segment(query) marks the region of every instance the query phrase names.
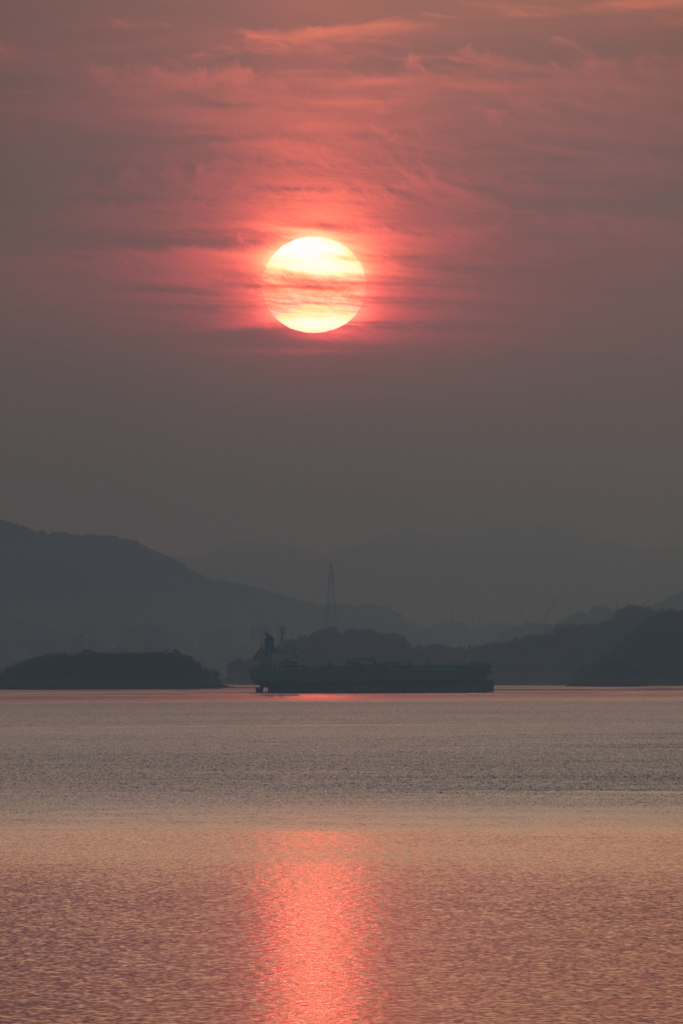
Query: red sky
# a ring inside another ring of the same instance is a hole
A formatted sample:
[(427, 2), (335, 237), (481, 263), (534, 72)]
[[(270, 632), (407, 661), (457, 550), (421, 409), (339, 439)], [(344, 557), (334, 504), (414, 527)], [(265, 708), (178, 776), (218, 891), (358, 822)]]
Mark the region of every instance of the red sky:
[[(433, 3), (427, 12), (400, 2), (139, 2), (23, 0), (4, 4), (0, 47), (6, 146), (0, 202), (2, 220), (4, 449), (7, 489), (0, 497), (0, 516), (46, 528), (118, 532), (185, 552), (244, 536), (332, 545), (388, 528), (451, 529), (502, 516), (540, 519), (642, 542), (682, 541), (678, 445), (680, 377), (683, 4), (669, 0), (609, 0), (557, 3)], [(368, 300), (352, 325), (318, 339), (296, 335), (277, 325), (262, 305), (261, 268), (278, 245), (305, 234), (328, 234), (350, 246), (365, 264)], [(306, 508), (285, 493), (279, 508), (249, 472), (276, 479), (284, 446)], [(345, 508), (344, 496), (370, 485), (374, 495)], [(232, 511), (224, 518), (203, 510), (218, 503)], [(660, 512), (655, 515), (642, 498), (646, 486)]]

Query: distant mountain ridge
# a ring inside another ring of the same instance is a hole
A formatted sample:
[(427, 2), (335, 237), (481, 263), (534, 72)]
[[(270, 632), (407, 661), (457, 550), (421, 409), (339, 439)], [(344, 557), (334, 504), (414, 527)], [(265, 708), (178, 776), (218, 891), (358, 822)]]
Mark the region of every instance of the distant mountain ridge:
[[(47, 533), (0, 521), (0, 668), (45, 653), (75, 653), (86, 648), (96, 651), (145, 651), (177, 649), (222, 672), (233, 658), (249, 658), (259, 646), (265, 629), (275, 633), (282, 623), (293, 637), (315, 633), (323, 624), (322, 596), (318, 604), (246, 584), (208, 579), (175, 559), (135, 542), (114, 537)], [(476, 648), (478, 660), (492, 660), (483, 649), (494, 647), (496, 659), (503, 645), (477, 643), (487, 630), (461, 628), (453, 620), (419, 628), (410, 626), (402, 615), (387, 605), (367, 603), (357, 607), (344, 603), (344, 562), (335, 564), (339, 585), (339, 624), (342, 631), (350, 628), (404, 636), (417, 647), (465, 651), (468, 657)], [(392, 586), (386, 592), (397, 601), (415, 585), (416, 592), (426, 594), (439, 545), (431, 538), (432, 562), (413, 564), (396, 557), (391, 560)], [(540, 652), (551, 627), (548, 621), (519, 627), (520, 643)], [(514, 570), (525, 550), (522, 544), (513, 558), (496, 567), (493, 547), (489, 565), (509, 587), (523, 584)], [(596, 605), (590, 612), (575, 616), (575, 625), (605, 623), (609, 633), (612, 610)], [(451, 563), (433, 576), (435, 587), (446, 578), (463, 589), (468, 574), (454, 575)], [(307, 571), (322, 567), (322, 580), (316, 580), (316, 588), (323, 590), (329, 556), (315, 555)], [(679, 582), (668, 590), (674, 594), (658, 605), (670, 609), (683, 608)], [(678, 580), (678, 561), (674, 559), (659, 579)], [(538, 586), (538, 579), (527, 565), (526, 587)], [(398, 537), (380, 546), (385, 555), (396, 549)], [(366, 559), (377, 579), (382, 559)], [(534, 542), (537, 552), (550, 542), (546, 534)], [(590, 662), (605, 653), (602, 649), (572, 665)], [(497, 638), (508, 639), (512, 627), (508, 626)], [(601, 567), (598, 557), (591, 569), (594, 576)], [(653, 571), (639, 578), (652, 583)], [(547, 574), (541, 581), (553, 593)], [(262, 567), (267, 569), (271, 559), (264, 557)], [(287, 549), (290, 561), (297, 549)], [(537, 637), (524, 637), (533, 629)]]
[(579, 684), (600, 686), (609, 685), (683, 685), (683, 610), (662, 610), (644, 619), (634, 628), (628, 631), (621, 641), (595, 663), (577, 670), (573, 681)]
[(616, 606), (655, 604), (683, 588), (683, 550), (672, 548), (637, 548), (588, 537), (558, 528), (524, 524), (515, 526), (485, 528), (454, 537), (406, 533), (383, 536), (358, 545), (321, 554), (289, 545), (236, 542), (202, 556), (181, 559), (185, 565), (210, 578), (239, 582), (291, 595), (297, 599), (323, 603), (328, 562), (334, 563), (338, 598), (349, 604), (365, 602), (393, 607), (409, 621), (424, 626), (451, 621), (474, 624), (540, 622), (557, 597), (550, 622), (599, 605)]
[[(251, 654), (257, 648), (266, 627), (273, 632), (283, 622), (294, 635), (315, 630), (323, 624), (323, 609), (318, 605), (235, 582), (218, 582), (197, 574), (175, 559), (152, 550), (137, 542), (108, 536), (47, 533), (0, 521), (0, 667), (44, 653), (76, 652), (83, 649), (135, 651), (177, 649), (221, 671), (236, 653)], [(401, 616), (385, 608), (339, 609), (341, 623), (398, 631), (406, 626)]]
[[(530, 635), (505, 643), (494, 643), (468, 648), (460, 648), (457, 656), (486, 662), (492, 665), (494, 682), (515, 685), (542, 684), (547, 685), (568, 684), (577, 671), (609, 655), (629, 634), (660, 614), (649, 608), (638, 606), (628, 606), (617, 611), (612, 618), (601, 623), (581, 625), (558, 625), (550, 633)], [(434, 659), (440, 656), (434, 651)]]
[[(411, 645), (402, 635), (377, 633), (370, 630), (323, 630), (298, 638), (296, 645), (301, 665), (341, 664), (358, 659), (420, 664), (461, 664), (476, 662), (491, 665), (494, 685), (561, 685), (670, 684), (683, 685), (683, 611), (654, 611), (646, 607), (630, 606), (617, 611), (608, 621), (578, 625), (558, 625), (550, 633), (531, 635), (513, 641), (466, 647), (451, 647), (444, 645)], [(229, 666), (228, 676), (231, 682), (247, 682), (250, 663), (238, 659)]]

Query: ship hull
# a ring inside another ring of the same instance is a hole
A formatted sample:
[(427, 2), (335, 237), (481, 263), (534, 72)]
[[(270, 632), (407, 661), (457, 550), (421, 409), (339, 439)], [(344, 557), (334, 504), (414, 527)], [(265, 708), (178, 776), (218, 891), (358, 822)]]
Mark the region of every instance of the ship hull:
[(463, 678), (455, 666), (455, 671), (449, 671), (447, 666), (429, 666), (423, 671), (416, 670), (411, 666), (408, 670), (349, 672), (334, 667), (310, 668), (297, 667), (290, 671), (263, 667), (252, 669), (251, 678), (258, 692), (274, 694), (372, 694), (447, 693), (484, 693), (494, 691), (493, 682), (487, 678)]

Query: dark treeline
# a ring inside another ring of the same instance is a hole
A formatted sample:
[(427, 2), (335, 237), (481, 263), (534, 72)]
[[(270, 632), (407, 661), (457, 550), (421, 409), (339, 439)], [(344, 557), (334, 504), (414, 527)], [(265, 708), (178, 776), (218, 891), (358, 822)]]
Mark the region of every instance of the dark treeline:
[[(320, 630), (296, 640), (301, 665), (342, 665), (349, 661), (374, 657), (375, 661), (421, 664), (462, 664), (475, 661), (491, 664), (496, 685), (514, 684), (633, 685), (683, 685), (683, 611), (656, 611), (634, 606), (619, 610), (610, 621), (597, 624), (558, 626), (551, 633), (524, 637), (518, 640), (465, 648), (411, 645), (403, 636), (364, 630)], [(196, 659), (178, 652), (104, 653), (84, 650), (78, 654), (49, 654), (29, 659), (0, 672), (0, 689), (163, 689), (216, 688), (221, 685), (218, 672), (204, 668)], [(228, 667), (228, 683), (248, 682), (251, 660), (236, 659)]]
[[(504, 643), (495, 643), (460, 650), (461, 656), (467, 655), (492, 663), (495, 683), (504, 684), (563, 684), (575, 680), (576, 673), (606, 657), (630, 634), (638, 629), (651, 618), (659, 614), (646, 607), (629, 606), (616, 612), (611, 619), (597, 624), (571, 625), (558, 625), (550, 633), (529, 635)], [(683, 613), (678, 614), (683, 625)]]
[[(451, 647), (444, 645), (413, 646), (400, 634), (382, 634), (369, 630), (321, 630), (296, 640), (300, 663), (309, 665), (340, 664), (360, 658), (374, 658), (378, 661), (411, 662), (415, 664), (462, 664), (473, 660), (491, 665), (495, 685), (561, 684), (596, 685), (653, 684), (683, 684), (683, 611), (654, 611), (647, 607), (631, 606), (618, 610), (607, 622), (561, 625), (547, 633), (531, 635), (509, 641), (466, 647)], [(251, 660), (234, 660), (228, 668), (228, 682), (247, 682)]]
[(663, 685), (683, 685), (683, 611), (665, 610), (649, 616), (636, 627), (628, 632), (621, 642), (595, 663), (577, 670), (574, 681), (582, 685), (635, 685), (647, 683), (657, 683)]
[(77, 654), (49, 654), (32, 658), (10, 667), (0, 674), (0, 689), (27, 689), (31, 690), (70, 689), (78, 690), (103, 689), (196, 689), (217, 688), (221, 686), (218, 672), (204, 668), (199, 662), (176, 651), (170, 652), (120, 653), (94, 652), (85, 650)]

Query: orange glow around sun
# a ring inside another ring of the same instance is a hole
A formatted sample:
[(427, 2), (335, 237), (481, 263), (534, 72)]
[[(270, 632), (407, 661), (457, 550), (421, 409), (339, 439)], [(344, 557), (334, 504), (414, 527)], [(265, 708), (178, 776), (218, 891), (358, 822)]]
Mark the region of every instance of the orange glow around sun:
[(290, 329), (305, 333), (323, 333), (335, 330), (349, 322), (357, 313), (362, 303), (365, 287), (365, 277), (362, 265), (350, 249), (337, 241), (322, 237), (303, 237), (285, 244), (275, 252), (266, 265), (263, 278), (263, 293), (266, 306), (277, 320)]

